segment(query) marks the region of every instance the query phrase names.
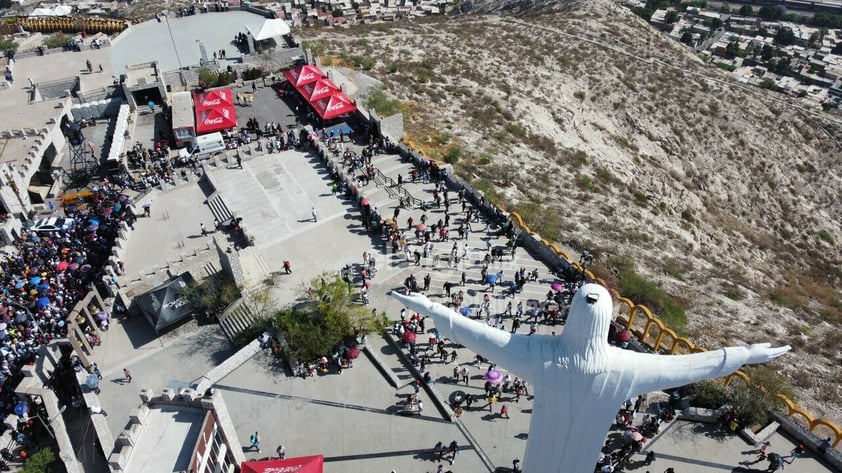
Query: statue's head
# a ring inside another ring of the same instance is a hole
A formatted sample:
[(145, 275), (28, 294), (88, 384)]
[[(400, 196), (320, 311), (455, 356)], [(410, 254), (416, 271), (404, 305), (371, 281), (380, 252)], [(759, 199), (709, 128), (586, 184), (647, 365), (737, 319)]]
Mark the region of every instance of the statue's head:
[(561, 336), (560, 344), (564, 353), (562, 362), (566, 363), (571, 368), (587, 374), (596, 374), (608, 370), (608, 333), (613, 313), (613, 304), (611, 296), (607, 289), (599, 284), (584, 284), (574, 296), (566, 324)]

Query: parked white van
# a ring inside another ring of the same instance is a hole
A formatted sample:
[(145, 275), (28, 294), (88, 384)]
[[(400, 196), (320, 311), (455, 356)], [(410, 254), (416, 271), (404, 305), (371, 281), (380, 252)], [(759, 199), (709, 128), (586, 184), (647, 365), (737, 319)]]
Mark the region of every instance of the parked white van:
[(179, 158), (189, 159), (196, 157), (200, 159), (204, 159), (213, 154), (224, 152), (226, 146), (222, 135), (219, 131), (211, 134), (201, 135), (196, 137), (190, 142), (186, 148), (179, 150)]

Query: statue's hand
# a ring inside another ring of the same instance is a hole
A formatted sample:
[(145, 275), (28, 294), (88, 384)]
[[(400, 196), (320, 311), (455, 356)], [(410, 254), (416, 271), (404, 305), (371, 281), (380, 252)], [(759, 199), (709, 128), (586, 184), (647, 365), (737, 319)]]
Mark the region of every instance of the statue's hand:
[(748, 358), (745, 364), (755, 364), (768, 362), (788, 352), (792, 348), (788, 345), (772, 348), (770, 343), (760, 343), (758, 344), (753, 344), (747, 348), (748, 352)]

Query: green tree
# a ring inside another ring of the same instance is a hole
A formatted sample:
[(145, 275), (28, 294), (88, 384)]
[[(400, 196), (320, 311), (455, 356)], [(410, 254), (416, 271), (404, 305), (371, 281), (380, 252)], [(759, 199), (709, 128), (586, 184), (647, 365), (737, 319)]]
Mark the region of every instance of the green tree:
[(49, 473), (51, 470), (50, 466), (55, 460), (55, 454), (51, 448), (47, 447), (37, 452), (28, 459), (20, 470), (21, 473)]
[(42, 42), (43, 45), (48, 48), (56, 48), (63, 47), (70, 41), (70, 37), (64, 34), (59, 32), (60, 33), (55, 33), (44, 38)]
[(332, 11), (332, 15), (334, 18), (343, 17), (344, 15), (344, 11), (343, 13), (342, 9), (337, 8)]
[(16, 51), (19, 46), (17, 42), (12, 38), (0, 37), (0, 53), (8, 51)]
[(668, 11), (665, 17), (665, 23), (668, 24), (672, 24), (678, 21), (679, 17), (679, 13), (673, 10), (669, 10), (671, 11)]
[(235, 283), (231, 278), (219, 277), (208, 278), (199, 283), (192, 284), (181, 291), (182, 295), (190, 299), (193, 303), (207, 311), (214, 318), (223, 312), (226, 308), (240, 297), (240, 292)]
[(785, 27), (781, 27), (778, 31), (775, 36), (775, 43), (785, 46), (795, 44), (795, 35), (791, 28)]
[(724, 54), (725, 59), (732, 59), (737, 56), (739, 52), (739, 48), (738, 44), (734, 41), (727, 44)]
[(385, 92), (380, 88), (374, 88), (370, 90), (368, 98), (366, 101), (367, 106), (377, 112), (380, 116), (384, 117), (394, 115), (402, 111), (400, 100), (389, 98)]
[(692, 33), (688, 30), (682, 34), (682, 35), (680, 39), (681, 42), (688, 45), (692, 45), (693, 40)]
[(783, 9), (776, 6), (767, 6), (760, 7), (758, 14), (759, 17), (765, 20), (777, 20), (782, 18), (784, 13)]
[(775, 54), (775, 50), (770, 45), (766, 44), (762, 47), (761, 58), (765, 61), (769, 61), (773, 58)]
[(764, 27), (761, 26), (757, 31), (757, 33), (759, 36), (768, 37), (769, 35), (769, 34), (768, 30)]
[(712, 30), (716, 30), (722, 27), (723, 25), (723, 21), (719, 18), (713, 18), (709, 20), (709, 25)]
[(749, 5), (744, 5), (740, 7), (739, 12), (741, 16), (751, 16), (753, 13), (753, 8)]
[(365, 334), (383, 330), (386, 322), (383, 317), (378, 316), (366, 307), (355, 302), (356, 295), (352, 286), (346, 282), (335, 272), (325, 272), (312, 280), (305, 296), (305, 301), (295, 306), (284, 308), (275, 315), (274, 326), (286, 340), (289, 346), (287, 355), (290, 359), (300, 361), (309, 361), (331, 353), (335, 346), (343, 341), (345, 337), (361, 333)]
[(654, 12), (655, 11), (651, 9), (646, 7), (632, 7), (632, 12), (647, 21), (650, 21), (651, 17)]

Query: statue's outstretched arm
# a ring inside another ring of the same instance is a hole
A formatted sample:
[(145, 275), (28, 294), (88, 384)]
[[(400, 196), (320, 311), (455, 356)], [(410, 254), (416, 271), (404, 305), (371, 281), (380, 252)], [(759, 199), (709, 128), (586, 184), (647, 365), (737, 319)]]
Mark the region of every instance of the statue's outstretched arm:
[(632, 392), (639, 394), (673, 387), (677, 387), (707, 379), (722, 377), (732, 373), (745, 364), (758, 364), (773, 360), (790, 350), (790, 346), (785, 346), (772, 348), (767, 342), (746, 347), (731, 347), (699, 353), (684, 355), (657, 355), (623, 351), (621, 356), (615, 351), (612, 364), (614, 369), (620, 369), (628, 374), (630, 369), (632, 373)]
[(534, 379), (532, 371), (541, 358), (535, 358), (530, 354), (530, 350), (540, 350), (540, 336), (514, 336), (507, 331), (494, 328), (464, 316), (441, 304), (431, 301), (425, 295), (414, 293), (408, 296), (393, 291), (392, 296), (399, 300), (409, 309), (433, 318), (436, 328), (443, 337), (460, 344), (529, 380)]

